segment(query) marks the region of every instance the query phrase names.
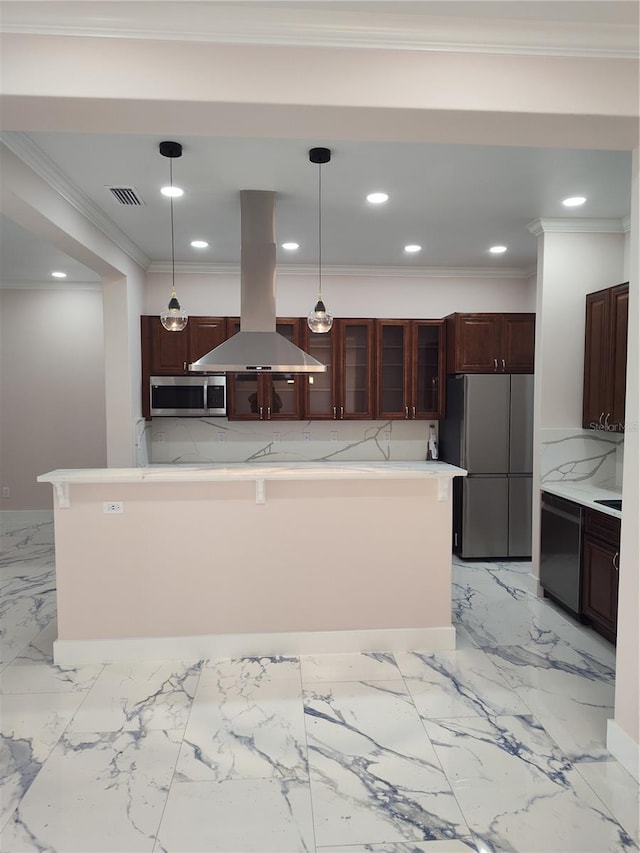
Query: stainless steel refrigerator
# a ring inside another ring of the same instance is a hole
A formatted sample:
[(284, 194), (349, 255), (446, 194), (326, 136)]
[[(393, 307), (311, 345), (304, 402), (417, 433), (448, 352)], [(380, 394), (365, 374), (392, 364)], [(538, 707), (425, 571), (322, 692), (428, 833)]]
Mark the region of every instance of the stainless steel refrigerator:
[(439, 423), (440, 459), (467, 469), (468, 477), (454, 478), (453, 513), (453, 551), (464, 558), (522, 558), (531, 556), (533, 389), (533, 374), (460, 374), (448, 377), (446, 419)]

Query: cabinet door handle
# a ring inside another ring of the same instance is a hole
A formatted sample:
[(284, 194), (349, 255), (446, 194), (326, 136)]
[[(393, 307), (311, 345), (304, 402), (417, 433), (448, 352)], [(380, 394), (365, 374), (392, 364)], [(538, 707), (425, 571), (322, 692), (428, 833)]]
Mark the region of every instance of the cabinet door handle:
[(619, 556), (619, 551), (617, 551), (614, 556), (612, 561), (614, 569), (617, 571), (615, 572), (619, 571), (619, 566), (618, 562)]
[(501, 360), (502, 361), (502, 365), (503, 371), (504, 371), (506, 367), (505, 360), (503, 357)]
[(344, 419), (344, 406), (341, 406), (340, 409), (340, 418), (343, 419)]
[(259, 419), (262, 420), (264, 419), (263, 414), (263, 406), (260, 406), (259, 409)]
[(333, 406), (333, 419), (337, 419), (337, 407), (335, 406)]
[(407, 405), (405, 408), (405, 419), (408, 419), (409, 417), (409, 408)]
[(186, 371), (187, 371), (187, 362), (183, 362), (183, 370)]
[(415, 420), (416, 414), (416, 406), (413, 406), (412, 409), (412, 416)]
[(267, 406), (267, 419), (271, 420), (271, 406)]
[(494, 371), (497, 371), (498, 369), (498, 362), (497, 358), (494, 358)]

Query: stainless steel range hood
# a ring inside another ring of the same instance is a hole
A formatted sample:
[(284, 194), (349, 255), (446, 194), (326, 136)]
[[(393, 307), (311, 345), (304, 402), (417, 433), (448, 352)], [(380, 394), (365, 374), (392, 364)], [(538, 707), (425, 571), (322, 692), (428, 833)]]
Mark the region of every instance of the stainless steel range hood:
[(275, 192), (244, 190), (240, 192), (241, 202), (241, 312), (239, 332), (189, 366), (192, 372), (260, 372), (305, 373), (326, 372), (325, 366), (276, 332), (275, 275)]

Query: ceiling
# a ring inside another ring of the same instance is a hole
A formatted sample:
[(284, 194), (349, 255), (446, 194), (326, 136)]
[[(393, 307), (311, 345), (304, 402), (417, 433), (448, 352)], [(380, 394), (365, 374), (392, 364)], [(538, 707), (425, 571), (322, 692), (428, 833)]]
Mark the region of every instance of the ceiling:
[[(335, 139), (240, 139), (174, 136), (184, 147), (183, 157), (173, 161), (174, 182), (186, 191), (174, 204), (176, 265), (238, 264), (240, 253), (239, 190), (260, 189), (276, 191), (276, 240), (299, 242), (296, 253), (278, 249), (278, 263), (304, 267), (318, 263), (318, 167), (308, 162), (308, 149), (319, 144), (332, 149), (332, 161), (322, 168), (322, 255), (324, 267), (444, 268), (530, 272), (536, 263), (536, 239), (526, 227), (533, 220), (546, 217), (625, 218), (630, 210), (631, 153), (625, 152), (413, 143), (354, 142)], [(545, 23), (557, 50), (559, 30), (570, 24), (573, 35), (579, 31), (591, 52), (600, 32), (602, 49), (628, 50), (627, 35), (634, 31), (637, 54), (637, 2), (451, 2), (441, 2), (154, 3), (154, 28), (159, 31), (174, 24), (173, 37), (190, 37), (186, 27), (176, 28), (176, 7), (198, 9), (200, 38), (213, 40), (222, 20), (231, 32), (251, 5), (270, 24), (269, 35), (244, 32), (246, 39), (300, 40), (303, 30), (321, 40), (329, 11), (343, 18), (351, 40), (371, 36), (377, 16), (393, 16), (396, 37), (411, 30), (413, 39), (435, 34), (426, 24), (469, 14), (499, 29), (505, 44), (513, 44), (514, 34)], [(169, 161), (158, 153), (161, 136), (48, 133), (3, 133), (4, 142), (23, 159), (46, 166), (58, 189), (145, 268), (163, 268), (171, 259), (169, 201), (158, 192), (169, 180)], [(18, 32), (68, 32), (149, 33), (140, 16), (149, 11), (148, 2), (78, 3), (2, 3), (2, 30)], [(98, 281), (95, 273), (4, 218), (0, 240), (0, 280), (5, 286), (49, 281), (52, 269), (67, 271), (69, 282)], [(123, 207), (111, 194), (109, 186), (133, 187), (143, 204)], [(365, 195), (375, 189), (389, 193), (389, 202), (376, 208), (366, 203)], [(570, 195), (585, 195), (589, 201), (578, 210), (568, 211), (560, 202)], [(188, 244), (193, 237), (209, 241), (209, 248), (197, 251)], [(499, 257), (487, 252), (493, 244), (507, 245), (508, 251)], [(402, 248), (409, 243), (421, 244), (422, 252), (408, 256)], [(215, 18), (201, 17), (207, 6)], [(425, 25), (416, 30), (417, 18)]]

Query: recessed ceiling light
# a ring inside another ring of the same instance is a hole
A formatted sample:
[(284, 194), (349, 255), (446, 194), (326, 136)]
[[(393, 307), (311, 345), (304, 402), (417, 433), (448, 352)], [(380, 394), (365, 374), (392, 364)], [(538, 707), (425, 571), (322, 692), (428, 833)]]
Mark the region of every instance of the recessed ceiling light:
[(366, 198), (367, 201), (372, 204), (381, 204), (386, 202), (389, 197), (387, 193), (381, 192), (374, 192), (367, 195)]
[(285, 242), (281, 244), (281, 247), (286, 250), (291, 251), (297, 250), (299, 248), (299, 244), (295, 242)]
[(507, 251), (507, 247), (502, 245), (498, 245), (490, 247), (489, 252), (493, 254), (501, 254), (506, 252)]
[(580, 206), (586, 202), (586, 198), (581, 196), (576, 196), (574, 197), (570, 197), (563, 200), (562, 203), (564, 206), (571, 207), (575, 207)]
[(184, 191), (180, 187), (174, 186), (166, 186), (161, 189), (162, 194), (168, 197), (179, 197), (183, 195)]
[(52, 277), (59, 278), (65, 278), (67, 277), (67, 273), (60, 271), (53, 271), (51, 274)]
[(210, 245), (207, 241), (203, 240), (197, 240), (197, 239), (191, 241), (190, 245), (195, 248), (206, 248)]
[(404, 247), (404, 251), (407, 253), (415, 253), (420, 252), (422, 248), (420, 245), (416, 244), (409, 244)]

